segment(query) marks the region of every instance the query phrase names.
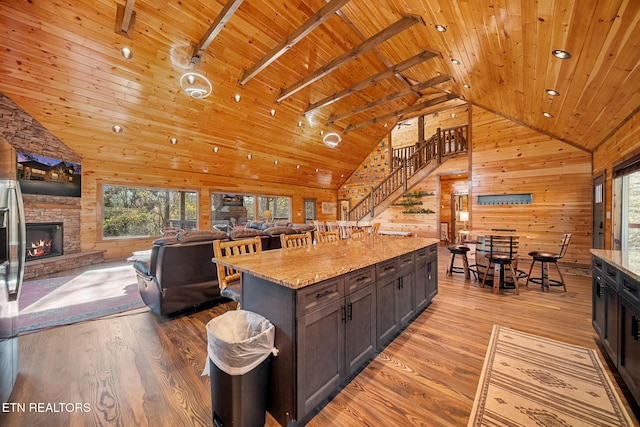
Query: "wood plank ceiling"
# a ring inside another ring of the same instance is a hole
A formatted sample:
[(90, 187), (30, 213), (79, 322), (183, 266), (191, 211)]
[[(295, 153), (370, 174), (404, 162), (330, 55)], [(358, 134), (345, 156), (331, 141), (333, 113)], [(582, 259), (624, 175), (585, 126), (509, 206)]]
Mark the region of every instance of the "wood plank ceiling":
[[(3, 0), (0, 4), (0, 90), (84, 158), (149, 167), (180, 170), (336, 190), (397, 121), (450, 108), (468, 101), (591, 152), (640, 107), (640, 2), (636, 0), (342, 0), (243, 0), (76, 0)], [(190, 98), (180, 87), (180, 76), (189, 70), (207, 75), (213, 86), (213, 94), (203, 99)], [(323, 145), (321, 132), (338, 132), (343, 139), (335, 149)], [(571, 53), (571, 59), (556, 59), (550, 51), (560, 48)], [(134, 57), (126, 60), (119, 51), (130, 47)], [(112, 125), (123, 126), (123, 133), (112, 133)], [(546, 89), (558, 90), (559, 96), (547, 95)], [(436, 25), (444, 25), (446, 32), (437, 31)]]

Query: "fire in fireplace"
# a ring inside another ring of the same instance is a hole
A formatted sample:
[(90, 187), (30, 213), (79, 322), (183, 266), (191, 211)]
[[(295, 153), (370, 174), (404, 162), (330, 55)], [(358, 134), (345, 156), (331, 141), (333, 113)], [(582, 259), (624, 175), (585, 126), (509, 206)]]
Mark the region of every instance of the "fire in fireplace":
[(60, 222), (56, 223), (26, 223), (26, 261), (62, 255), (63, 253), (63, 223)]

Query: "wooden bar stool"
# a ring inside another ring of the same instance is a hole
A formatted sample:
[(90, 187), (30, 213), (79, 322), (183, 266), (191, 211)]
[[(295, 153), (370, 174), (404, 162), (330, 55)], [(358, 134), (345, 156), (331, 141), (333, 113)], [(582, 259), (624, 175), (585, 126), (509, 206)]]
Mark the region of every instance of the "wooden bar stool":
[(501, 287), (509, 290), (507, 279), (507, 267), (511, 274), (510, 278), (512, 279), (516, 294), (519, 295), (518, 277), (514, 266), (517, 262), (518, 236), (511, 236), (489, 235), (490, 253), (485, 255), (488, 263), (481, 285), (483, 289), (492, 263), (494, 265), (493, 284), (493, 292), (498, 294)]
[[(471, 248), (463, 245), (453, 245), (448, 247), (449, 252), (450, 250), (451, 257), (448, 269), (447, 268), (446, 274), (459, 273), (465, 273), (465, 279), (470, 279), (470, 272), (467, 255)], [(454, 266), (454, 263), (456, 255), (460, 255), (464, 266), (460, 267)]]
[[(530, 268), (526, 284), (528, 287), (528, 282), (530, 281), (541, 285), (543, 291), (549, 291), (549, 286), (562, 286), (565, 292), (567, 291), (563, 277), (557, 263), (557, 261), (565, 256), (571, 239), (572, 234), (564, 234), (559, 253), (546, 252), (542, 251), (533, 251), (528, 254), (534, 258)], [(549, 263), (554, 264), (560, 277), (560, 280), (549, 279)], [(536, 261), (541, 263), (541, 277), (530, 277)]]

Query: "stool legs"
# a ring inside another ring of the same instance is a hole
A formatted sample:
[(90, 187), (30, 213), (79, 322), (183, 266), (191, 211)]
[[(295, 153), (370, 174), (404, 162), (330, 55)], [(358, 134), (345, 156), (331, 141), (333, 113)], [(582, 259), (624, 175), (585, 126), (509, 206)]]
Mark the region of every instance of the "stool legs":
[[(504, 275), (503, 265), (493, 262), (494, 266), (493, 293), (499, 293), (500, 288), (500, 284), (504, 281)], [(519, 295), (519, 286), (518, 279), (513, 266), (510, 262), (508, 265), (511, 272), (514, 283), (516, 295)], [(481, 286), (483, 289), (492, 263), (489, 263), (485, 271), (485, 274), (481, 282)]]
[[(462, 258), (463, 266), (463, 270), (466, 279), (470, 279), (470, 272), (468, 262), (468, 258), (467, 260), (466, 254), (459, 254)], [(454, 271), (454, 261), (457, 254), (456, 253), (452, 253), (448, 269), (447, 268), (446, 274), (452, 274)]]
[[(527, 277), (526, 286), (528, 286), (529, 281), (533, 281), (535, 283), (540, 283), (543, 291), (549, 291), (550, 282), (553, 282), (554, 285), (559, 285), (563, 287), (564, 292), (567, 292), (566, 285), (562, 274), (557, 263), (553, 262), (559, 275), (560, 279), (559, 281), (549, 279), (549, 261), (545, 261), (533, 259), (535, 260), (532, 263)], [(531, 278), (531, 274), (533, 270), (534, 266), (536, 262), (541, 262), (541, 278)]]

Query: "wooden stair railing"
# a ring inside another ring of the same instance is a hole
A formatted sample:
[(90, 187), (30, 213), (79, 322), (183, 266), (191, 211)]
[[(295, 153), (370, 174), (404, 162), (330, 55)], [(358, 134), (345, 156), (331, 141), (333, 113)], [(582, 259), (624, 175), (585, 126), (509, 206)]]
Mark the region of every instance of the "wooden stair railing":
[(350, 210), (348, 216), (349, 220), (360, 220), (368, 215), (374, 217), (375, 208), (401, 188), (406, 192), (408, 180), (425, 167), (435, 161), (438, 165), (448, 158), (459, 154), (466, 153), (468, 149), (468, 125), (443, 130), (438, 129), (436, 134), (422, 143), (415, 146), (397, 149), (392, 151), (392, 169), (390, 173), (382, 182), (372, 189), (370, 193)]

